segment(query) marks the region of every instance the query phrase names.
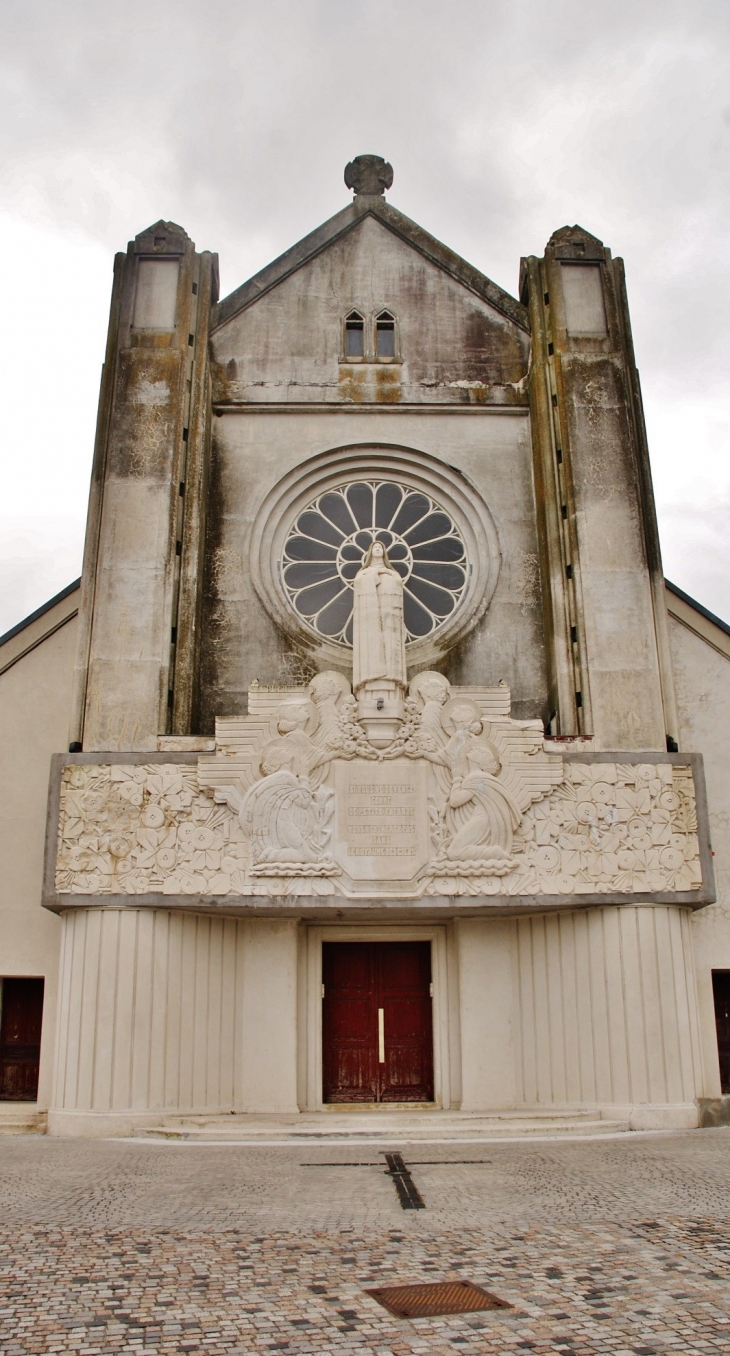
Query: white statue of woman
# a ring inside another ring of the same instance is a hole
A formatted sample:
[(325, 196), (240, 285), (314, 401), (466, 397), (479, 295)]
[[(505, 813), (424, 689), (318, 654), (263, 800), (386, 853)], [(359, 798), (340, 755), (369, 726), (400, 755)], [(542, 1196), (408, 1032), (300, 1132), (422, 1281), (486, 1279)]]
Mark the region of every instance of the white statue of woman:
[(384, 544), (376, 540), (371, 545), (354, 581), (353, 645), (353, 689), (356, 695), (361, 685), (374, 680), (389, 680), (406, 688), (405, 630), (403, 614), (403, 582), (400, 575), (390, 564)]

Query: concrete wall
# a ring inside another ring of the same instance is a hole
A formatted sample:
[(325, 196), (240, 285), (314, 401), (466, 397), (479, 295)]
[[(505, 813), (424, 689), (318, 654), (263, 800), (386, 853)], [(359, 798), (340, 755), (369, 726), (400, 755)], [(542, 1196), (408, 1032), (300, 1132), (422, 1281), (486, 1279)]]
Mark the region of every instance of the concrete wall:
[(76, 650), (78, 589), (0, 645), (0, 783), (3, 789), (0, 814), (0, 976), (45, 977), (45, 989), (38, 1105), (45, 1108), (50, 1101), (57, 990), (59, 920), (41, 907), (41, 893), (50, 756), (67, 748), (73, 671)]
[(546, 687), (529, 421), (525, 410), (469, 410), (426, 417), (409, 411), (288, 413), (245, 410), (215, 419), (203, 636), (201, 733), (212, 733), (215, 714), (244, 714), (247, 688), (252, 679), (271, 685), (298, 681), (297, 654), (258, 600), (251, 580), (249, 551), (252, 525), (262, 499), (285, 474), (318, 453), (339, 447), (363, 445), (363, 465), (366, 469), (368, 444), (393, 444), (437, 457), (475, 486), (491, 511), (498, 532), (502, 561), (496, 592), (482, 621), (441, 665), (452, 683), (495, 684), (502, 679), (511, 687), (513, 716), (538, 719), (545, 715)]
[(670, 641), (672, 650), (680, 727), (680, 749), (703, 752), (718, 902), (694, 914), (692, 925), (696, 960), (705, 1078), (705, 1097), (720, 1096), (719, 1072), (711, 977), (712, 968), (730, 969), (730, 637), (676, 597), (668, 594), (670, 613)]
[(473, 1111), (509, 1106), (599, 1106), (612, 1116), (628, 1116), (633, 1129), (696, 1125), (695, 1097), (703, 1092), (689, 910), (663, 906), (608, 905), (602, 908), (519, 920), (472, 920), (456, 922), (459, 954), (463, 1093), (462, 1109)]
[(262, 920), (217, 919), (168, 911), (129, 909), (71, 911), (64, 915), (55, 1088), (49, 1120), (49, 1133), (90, 1135), (128, 1132), (134, 1124), (155, 1123), (165, 1112), (223, 1111), (296, 1112), (296, 996), (297, 946), (296, 923)]
[[(214, 398), (264, 402), (388, 402), (469, 404), (487, 399), (526, 403), (526, 397), (518, 387), (527, 372), (529, 334), (373, 218), (366, 216), (359, 224), (214, 333), (211, 348), (215, 363)], [(355, 307), (370, 326), (376, 314), (386, 308), (395, 316), (401, 363), (343, 363), (343, 324), (346, 314)]]
[[(304, 956), (297, 922), (224, 918), (132, 908), (82, 909), (64, 915), (56, 1085), (48, 1120), (51, 1134), (122, 1134), (170, 1115), (240, 1111), (288, 1113), (319, 1102), (319, 1082), (307, 1092), (307, 1066), (318, 1069), (319, 951), (323, 929), (308, 929), (310, 961)], [(461, 1095), (462, 1110), (477, 1112), (511, 1108), (587, 1107), (630, 1122), (633, 1128), (690, 1127), (698, 1122), (694, 1099), (703, 1092), (689, 910), (663, 906), (610, 906), (524, 920), (464, 919), (434, 933), (434, 1039), (440, 1100), (448, 1107)], [(377, 925), (356, 930), (360, 938), (384, 936)], [(398, 936), (423, 935), (423, 927), (397, 928)]]

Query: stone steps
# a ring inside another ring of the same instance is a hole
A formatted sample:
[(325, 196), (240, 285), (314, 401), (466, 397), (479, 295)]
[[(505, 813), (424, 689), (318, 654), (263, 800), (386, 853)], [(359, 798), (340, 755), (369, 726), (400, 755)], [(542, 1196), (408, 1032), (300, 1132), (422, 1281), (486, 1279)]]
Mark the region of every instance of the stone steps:
[(0, 1135), (45, 1134), (47, 1123), (47, 1112), (39, 1111), (36, 1103), (26, 1102), (0, 1102)]
[(630, 1131), (628, 1120), (608, 1119), (591, 1110), (544, 1110), (508, 1111), (486, 1114), (428, 1111), (369, 1111), (351, 1110), (326, 1111), (295, 1116), (226, 1115), (214, 1116), (165, 1116), (160, 1124), (137, 1129), (135, 1137), (147, 1139), (249, 1144), (296, 1143), (351, 1143), (478, 1142), (505, 1138), (608, 1135)]

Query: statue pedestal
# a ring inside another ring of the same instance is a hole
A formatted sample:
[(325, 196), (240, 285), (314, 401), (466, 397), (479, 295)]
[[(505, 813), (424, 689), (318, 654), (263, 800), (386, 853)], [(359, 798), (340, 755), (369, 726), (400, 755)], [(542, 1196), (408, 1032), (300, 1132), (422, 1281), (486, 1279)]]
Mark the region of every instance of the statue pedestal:
[(355, 693), (358, 703), (358, 719), (372, 745), (377, 748), (387, 748), (397, 736), (405, 713), (404, 705), (405, 691), (401, 684), (391, 679), (371, 679), (360, 685)]

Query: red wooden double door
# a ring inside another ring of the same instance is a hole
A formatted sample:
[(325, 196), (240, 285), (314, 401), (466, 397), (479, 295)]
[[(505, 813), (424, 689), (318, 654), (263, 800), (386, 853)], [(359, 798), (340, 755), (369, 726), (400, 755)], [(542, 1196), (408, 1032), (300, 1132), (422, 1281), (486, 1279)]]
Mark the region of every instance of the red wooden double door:
[(323, 943), (323, 1100), (328, 1103), (433, 1101), (433, 1050), (430, 943), (424, 942)]

